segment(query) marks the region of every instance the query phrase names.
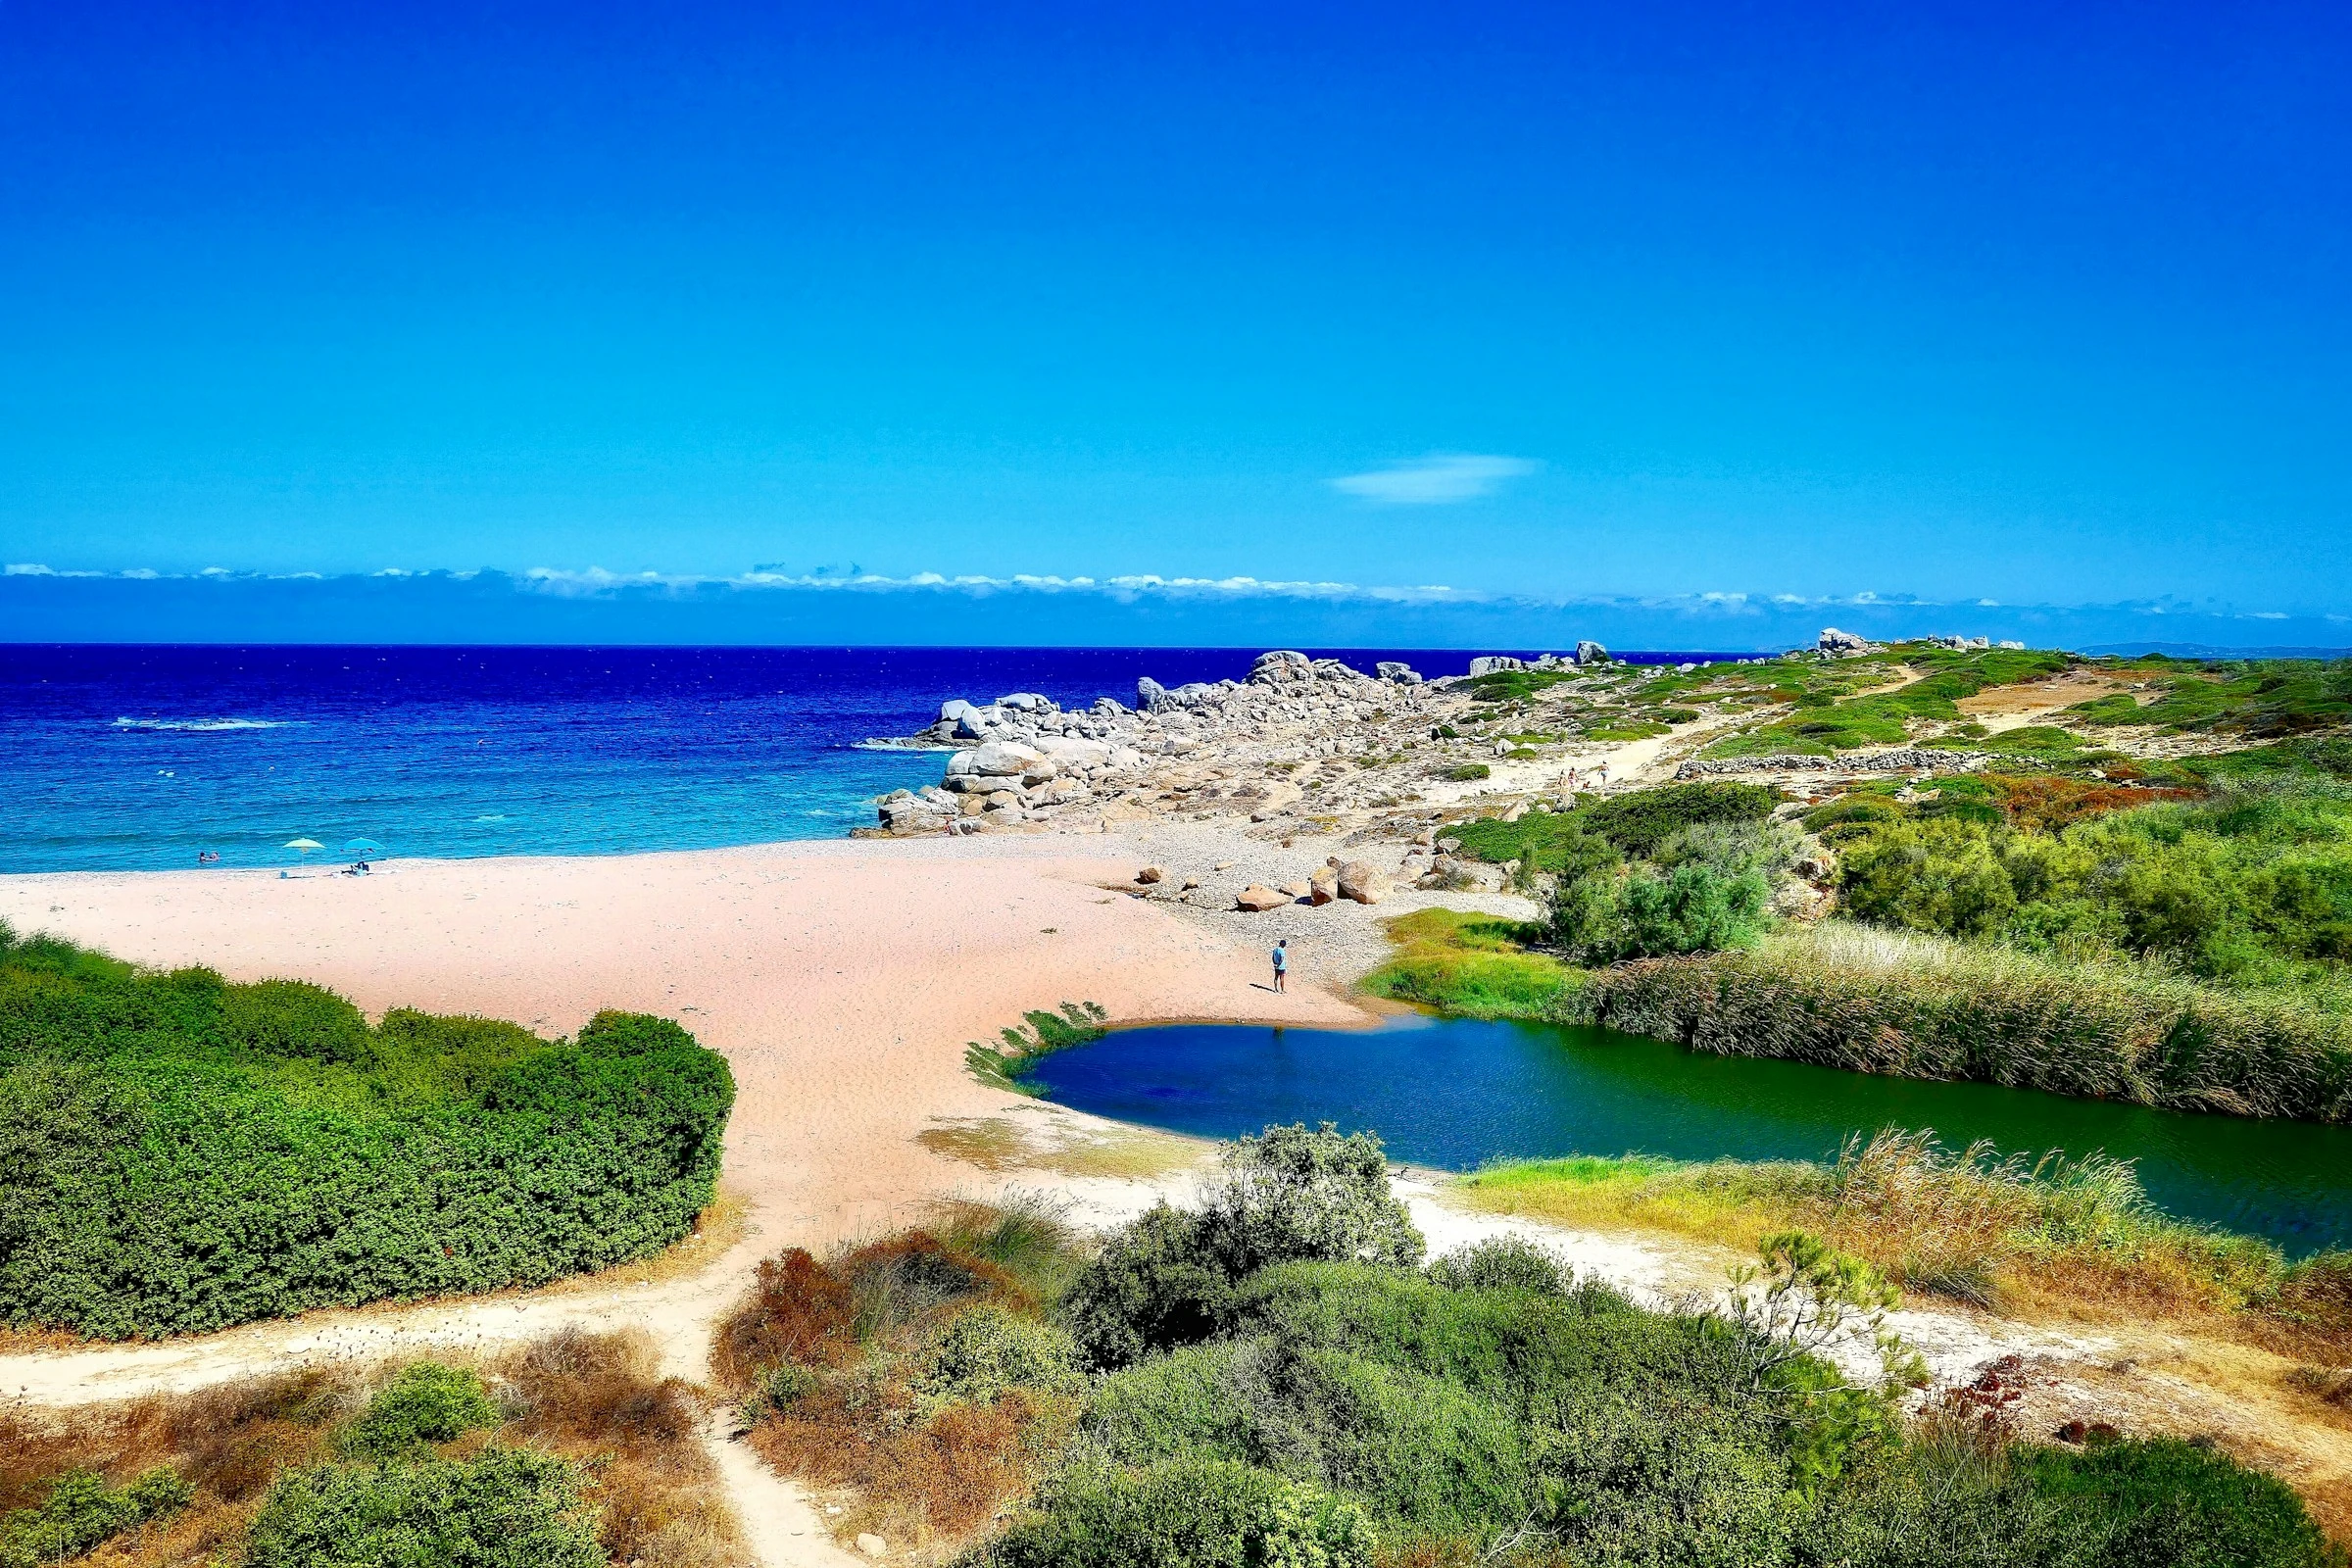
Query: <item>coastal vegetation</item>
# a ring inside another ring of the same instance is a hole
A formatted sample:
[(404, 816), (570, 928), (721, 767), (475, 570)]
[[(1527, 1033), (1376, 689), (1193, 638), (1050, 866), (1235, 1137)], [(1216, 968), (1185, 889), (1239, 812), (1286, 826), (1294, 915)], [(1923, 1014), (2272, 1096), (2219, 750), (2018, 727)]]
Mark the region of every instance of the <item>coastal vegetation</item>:
[(693, 1389), (660, 1375), (644, 1339), (566, 1332), (474, 1364), (413, 1361), (368, 1369), (310, 1366), (169, 1397), (155, 1396), (50, 1416), (0, 1414), (0, 1565), (21, 1568), (91, 1556), (116, 1568), (209, 1563), (253, 1568), (374, 1568), (387, 1563), (718, 1568), (744, 1556), (713, 1467), (696, 1437), (701, 1411)]
[(1852, 1137), (1831, 1161), (1677, 1161), (1642, 1155), (1498, 1162), (1465, 1177), (1455, 1191), (1473, 1207), (1587, 1228), (1661, 1230), (1744, 1250), (1780, 1230), (1800, 1229), (1865, 1260), (1903, 1288), (2013, 1313), (2188, 1323), (2325, 1365), (2352, 1357), (2352, 1255), (2337, 1251), (2292, 1261), (2273, 1243), (2173, 1219), (2149, 1202), (2131, 1164), (2101, 1156), (2033, 1158), (1984, 1144), (1950, 1150), (1927, 1131), (1884, 1130)]
[(545, 1041), (513, 1024), (394, 1009), (373, 1026), (345, 999), (299, 981), (230, 984), (209, 970), (145, 971), (63, 942), (0, 931), (0, 1321), (114, 1339), (203, 1331), (319, 1306), (523, 1286), (644, 1257), (687, 1236), (711, 1199), (734, 1087), (726, 1063), (666, 1019), (601, 1013), (570, 1040)]
[(1377, 1141), (1292, 1126), (1233, 1144), (1199, 1208), (1156, 1207), (1093, 1248), (1037, 1205), (948, 1211), (937, 1224), (849, 1248), (826, 1261), (789, 1252), (762, 1269), (760, 1290), (724, 1331), (713, 1368), (742, 1399), (752, 1444), (786, 1471), (842, 1490), (836, 1531), (884, 1535), (889, 1549), (1014, 1568), (1286, 1563), (1327, 1568), (1450, 1564), (2130, 1565), (2323, 1564), (2341, 1561), (2289, 1490), (2204, 1445), (2095, 1434), (2074, 1446), (2024, 1440), (1993, 1405), (1955, 1396), (1906, 1419), (1890, 1383), (1911, 1364), (1898, 1344), (1883, 1343), (1882, 1372), (1856, 1378), (1816, 1353), (1851, 1333), (1869, 1344), (1894, 1292), (1869, 1264), (1802, 1232), (1765, 1236), (1740, 1311), (1647, 1310), (1524, 1243), (1489, 1242), (1422, 1266), (1423, 1241), (1390, 1194)]
[[(1458, 855), (1515, 865), (1523, 885), (1549, 892), (1549, 917), (1533, 924), (1421, 913), (1392, 925), (1400, 951), (1366, 982), (1375, 993), (1482, 1015), (1601, 1024), (1704, 1050), (1926, 1077), (1965, 1078), (2180, 1108), (2339, 1121), (2352, 1109), (2352, 786), (2290, 755), (2280, 766), (2162, 789), (2128, 789), (2087, 777), (1972, 773), (1912, 785), (1860, 785), (1791, 817), (1763, 787), (1704, 782), (1635, 792), (1577, 809), (1468, 821), (1446, 830)], [(1789, 892), (1814, 913), (1831, 897), (1839, 909), (1831, 919), (1778, 919)]]
[(1102, 1038), (1109, 1014), (1098, 1003), (1088, 1002), (1064, 1002), (1058, 1010), (1036, 1008), (1024, 1014), (1022, 1024), (1003, 1027), (998, 1044), (967, 1042), (965, 1056), (966, 1068), (982, 1084), (1019, 1094), (1036, 1097), (1041, 1091), (1025, 1075), (1043, 1055)]

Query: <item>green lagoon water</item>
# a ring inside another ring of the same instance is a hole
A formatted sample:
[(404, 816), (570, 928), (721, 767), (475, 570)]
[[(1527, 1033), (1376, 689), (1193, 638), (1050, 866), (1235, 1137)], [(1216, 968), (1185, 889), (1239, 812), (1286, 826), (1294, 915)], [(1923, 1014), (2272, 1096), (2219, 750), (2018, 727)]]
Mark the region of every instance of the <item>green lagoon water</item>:
[(1933, 1129), (1949, 1145), (1988, 1138), (2005, 1151), (2093, 1152), (2134, 1160), (2151, 1199), (2175, 1215), (2275, 1240), (2295, 1255), (2352, 1243), (2352, 1128), (2174, 1112), (2002, 1087), (1880, 1076), (1782, 1061), (1715, 1056), (1608, 1030), (1404, 1015), (1360, 1032), (1186, 1024), (1115, 1031), (1099, 1042), (1043, 1058), (1033, 1078), (1054, 1100), (1094, 1113), (1205, 1137), (1232, 1137), (1276, 1122), (1328, 1120), (1380, 1133), (1396, 1158), (1461, 1170), (1497, 1158), (1640, 1152), (1685, 1159), (1829, 1158), (1847, 1135), (1891, 1125)]

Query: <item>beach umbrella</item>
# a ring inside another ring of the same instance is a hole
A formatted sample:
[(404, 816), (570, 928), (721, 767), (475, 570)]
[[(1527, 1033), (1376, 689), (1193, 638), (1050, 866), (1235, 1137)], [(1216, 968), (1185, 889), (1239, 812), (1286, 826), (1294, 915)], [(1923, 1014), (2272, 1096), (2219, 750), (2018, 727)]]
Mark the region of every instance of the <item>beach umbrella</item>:
[(342, 850), (344, 854), (363, 858), (380, 858), (385, 854), (384, 847), (375, 841), (365, 838), (356, 838), (343, 845)]
[(324, 848), (321, 842), (305, 837), (289, 841), (282, 847), (304, 853)]

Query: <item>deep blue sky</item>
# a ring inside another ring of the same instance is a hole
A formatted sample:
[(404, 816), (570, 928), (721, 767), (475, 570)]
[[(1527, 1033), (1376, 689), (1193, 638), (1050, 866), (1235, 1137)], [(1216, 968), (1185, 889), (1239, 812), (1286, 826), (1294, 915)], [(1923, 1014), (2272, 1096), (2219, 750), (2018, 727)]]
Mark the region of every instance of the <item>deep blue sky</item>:
[(371, 572), (386, 567), (644, 571), (1254, 576), (1521, 594), (1883, 594), (2064, 604), (2172, 596), (2235, 612), (2352, 612), (2352, 149), (2347, 132), (2352, 28), (2341, 6), (132, 6), (0, 3), (0, 561), (81, 570)]

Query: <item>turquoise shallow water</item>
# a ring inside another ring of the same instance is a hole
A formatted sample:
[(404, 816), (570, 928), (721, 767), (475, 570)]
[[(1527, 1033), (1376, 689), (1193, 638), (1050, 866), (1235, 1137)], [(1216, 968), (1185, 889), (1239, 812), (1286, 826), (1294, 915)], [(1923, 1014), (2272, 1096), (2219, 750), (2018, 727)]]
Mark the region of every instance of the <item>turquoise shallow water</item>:
[(1678, 1158), (1827, 1158), (1847, 1135), (1890, 1125), (1933, 1128), (1949, 1144), (1990, 1139), (2004, 1151), (2093, 1152), (2134, 1160), (2151, 1199), (2173, 1214), (2273, 1239), (2296, 1255), (2352, 1243), (2352, 1128), (2172, 1112), (1987, 1085), (1883, 1077), (1788, 1062), (1714, 1056), (1607, 1030), (1404, 1015), (1363, 1032), (1194, 1024), (1115, 1031), (1099, 1042), (1043, 1058), (1034, 1079), (1056, 1101), (1099, 1114), (1206, 1137), (1232, 1137), (1276, 1122), (1328, 1120), (1380, 1133), (1396, 1158), (1463, 1170), (1496, 1158), (1642, 1152)]

